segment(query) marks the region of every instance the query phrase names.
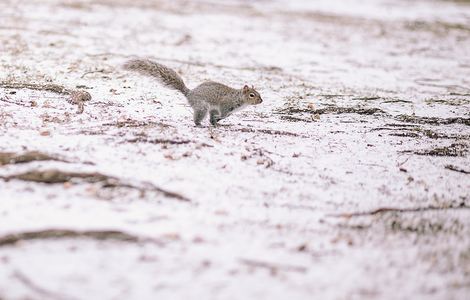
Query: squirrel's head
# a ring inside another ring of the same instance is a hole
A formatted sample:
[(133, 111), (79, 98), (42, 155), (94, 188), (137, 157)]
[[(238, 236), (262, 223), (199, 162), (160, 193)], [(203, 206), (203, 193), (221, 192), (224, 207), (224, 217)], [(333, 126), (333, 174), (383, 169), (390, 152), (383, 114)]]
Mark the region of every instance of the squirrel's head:
[(242, 93), (243, 91), (243, 97), (244, 103), (252, 105), (256, 105), (262, 103), (263, 101), (260, 95), (255, 89), (253, 86), (251, 88), (246, 85), (243, 88)]

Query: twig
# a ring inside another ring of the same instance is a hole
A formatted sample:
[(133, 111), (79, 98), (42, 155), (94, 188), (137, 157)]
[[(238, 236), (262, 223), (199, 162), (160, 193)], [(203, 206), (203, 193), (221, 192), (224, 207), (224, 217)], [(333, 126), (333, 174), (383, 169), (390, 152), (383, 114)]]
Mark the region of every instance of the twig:
[(397, 167), (399, 167), (399, 168), (403, 166), (412, 156), (413, 155), (409, 155), (405, 160), (399, 163), (397, 163)]
[(143, 193), (146, 191), (155, 191), (161, 193), (166, 197), (176, 199), (185, 202), (191, 202), (191, 200), (175, 192), (169, 191), (165, 189), (159, 187), (149, 182), (145, 182), (143, 183), (146, 187), (141, 188), (131, 184), (128, 184), (120, 182), (106, 181), (102, 187), (104, 188), (108, 188), (117, 187), (135, 189)]
[(237, 128), (239, 129), (234, 129), (229, 131), (234, 131), (252, 133), (263, 133), (273, 135), (277, 135), (292, 136), (296, 137), (300, 136), (299, 134), (291, 132), (278, 130), (265, 129), (261, 129), (243, 128)]
[(80, 231), (57, 229), (50, 229), (48, 230), (33, 231), (23, 232), (17, 233), (4, 236), (0, 236), (0, 247), (13, 245), (19, 242), (27, 240), (61, 239), (80, 238), (84, 238), (100, 240), (114, 240), (124, 242), (135, 242), (133, 243), (145, 241), (136, 236), (128, 234), (124, 232), (118, 231), (92, 231), (94, 230), (86, 231)]
[(159, 138), (155, 139), (141, 138), (135, 138), (127, 140), (124, 142), (131, 143), (148, 143), (153, 144), (174, 145), (180, 145), (192, 143), (196, 143), (202, 147), (213, 147), (215, 146), (205, 143), (199, 143), (195, 141), (191, 140), (179, 140), (163, 139)]
[(160, 122), (143, 121), (131, 120), (133, 119), (129, 119), (124, 121), (119, 121), (112, 123), (104, 123), (103, 126), (114, 126), (119, 128), (124, 127), (128, 128), (135, 127), (158, 126), (157, 125), (163, 128), (171, 128), (175, 126)]
[(256, 260), (248, 259), (242, 259), (244, 258), (238, 260), (243, 264), (253, 267), (268, 269), (272, 274), (276, 274), (279, 271), (288, 271), (301, 273), (305, 273), (307, 270), (307, 268), (301, 266), (285, 265)]
[(467, 171), (456, 166), (452, 165), (446, 165), (445, 168), (453, 171), (459, 172), (465, 174), (470, 174), (470, 171)]
[(65, 183), (75, 179), (89, 183), (101, 183), (103, 188), (117, 187), (121, 187), (135, 189), (142, 193), (149, 190), (159, 192), (167, 197), (186, 202), (191, 202), (189, 199), (175, 192), (169, 191), (154, 185), (154, 184), (147, 182), (142, 183), (143, 187), (127, 183), (115, 177), (105, 175), (97, 172), (93, 173), (67, 172), (54, 169), (40, 171), (34, 170), (23, 173), (7, 176), (0, 176), (5, 182), (13, 179), (41, 183), (52, 184)]
[(450, 95), (457, 96), (470, 96), (470, 93), (461, 93), (451, 92)]
[(145, 143), (158, 144), (168, 144), (175, 145), (188, 144), (192, 142), (193, 141), (187, 140), (181, 140), (161, 139), (155, 139), (139, 138), (136, 138), (132, 139), (126, 140), (126, 142), (131, 143), (141, 142)]
[(31, 105), (28, 105), (24, 103), (19, 103), (12, 101), (7, 97), (3, 97), (5, 98), (0, 98), (0, 101), (7, 103), (14, 104), (20, 106), (27, 107), (31, 107)]
[(98, 69), (100, 70), (88, 71), (82, 74), (80, 78), (84, 78), (86, 75), (91, 74), (98, 73), (110, 73), (109, 71), (107, 72), (106, 71), (105, 69)]
[(470, 209), (470, 206), (469, 206), (462, 202), (459, 206), (430, 206), (426, 207), (406, 208), (398, 208), (384, 207), (376, 209), (371, 211), (359, 212), (346, 213), (336, 214), (330, 214), (327, 216), (333, 217), (337, 217), (348, 218), (360, 216), (370, 216), (384, 213), (395, 212), (405, 213), (412, 212), (419, 212), (430, 211), (445, 210), (468, 209)]
[(17, 270), (13, 273), (13, 277), (17, 279), (26, 286), (41, 296), (41, 299), (48, 298), (48, 299), (65, 300), (72, 300), (76, 299), (76, 298), (66, 295), (55, 293), (48, 290), (39, 286), (36, 284), (24, 274)]
[(381, 97), (375, 96), (367, 96), (363, 97), (356, 97), (351, 99), (354, 100), (364, 100), (362, 101), (376, 100), (381, 99)]

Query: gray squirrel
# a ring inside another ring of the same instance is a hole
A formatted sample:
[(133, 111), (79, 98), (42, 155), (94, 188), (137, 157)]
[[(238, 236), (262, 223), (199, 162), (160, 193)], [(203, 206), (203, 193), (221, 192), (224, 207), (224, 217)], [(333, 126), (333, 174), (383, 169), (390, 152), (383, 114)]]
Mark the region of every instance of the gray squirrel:
[(169, 88), (179, 91), (186, 97), (193, 110), (194, 123), (199, 127), (206, 116), (208, 112), (210, 116), (210, 122), (213, 126), (217, 126), (218, 121), (227, 117), (233, 113), (244, 108), (249, 105), (256, 105), (262, 103), (262, 99), (259, 93), (252, 86), (251, 88), (246, 85), (240, 89), (235, 89), (220, 83), (209, 81), (203, 83), (191, 90), (186, 86), (182, 78), (172, 69), (163, 65), (149, 60), (141, 59), (129, 60), (123, 65), (126, 70), (136, 71), (142, 74), (154, 77)]

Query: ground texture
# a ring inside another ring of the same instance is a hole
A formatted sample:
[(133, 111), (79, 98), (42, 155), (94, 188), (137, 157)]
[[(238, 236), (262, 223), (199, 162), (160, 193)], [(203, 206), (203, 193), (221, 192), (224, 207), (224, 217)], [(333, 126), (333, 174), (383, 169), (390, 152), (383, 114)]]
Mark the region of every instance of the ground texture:
[[(470, 3), (463, 1), (264, 1), (202, 1), (86, 0), (16, 1), (0, 1), (0, 299), (469, 299), (470, 281)], [(134, 57), (152, 58), (177, 70), (190, 88), (208, 79), (236, 87), (253, 84), (263, 96), (263, 105), (250, 107), (222, 121), (219, 127), (194, 128), (191, 112), (183, 97), (152, 80), (123, 70), (122, 63)]]

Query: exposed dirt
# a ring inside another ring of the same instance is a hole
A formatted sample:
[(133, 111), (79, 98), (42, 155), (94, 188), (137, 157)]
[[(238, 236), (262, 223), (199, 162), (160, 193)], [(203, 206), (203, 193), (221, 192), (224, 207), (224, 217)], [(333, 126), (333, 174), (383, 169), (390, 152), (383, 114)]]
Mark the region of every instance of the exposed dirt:
[[(69, 95), (68, 102), (78, 106), (77, 113), (83, 113), (85, 102), (89, 101), (91, 100), (91, 96), (88, 92), (84, 91), (76, 90), (71, 90), (59, 85), (53, 84), (44, 84), (24, 83), (12, 82), (4, 81), (0, 83), (0, 87), (7, 89), (11, 89), (15, 90), (22, 89), (29, 89), (43, 91), (48, 91), (59, 94)], [(9, 93), (11, 94), (17, 93), (14, 91)]]
[(461, 124), (463, 124), (469, 126), (470, 126), (470, 118), (454, 117), (447, 118), (429, 117), (421, 117), (405, 115), (397, 115), (396, 119), (403, 122), (420, 124), (437, 125)]
[[(414, 151), (413, 153), (419, 155), (440, 156), (455, 156), (464, 157), (466, 156), (468, 152), (468, 148), (467, 144), (455, 143), (453, 143), (448, 146), (435, 148), (431, 149), (426, 149)], [(408, 153), (411, 151), (404, 151), (404, 153)]]
[(0, 152), (0, 165), (17, 164), (26, 163), (34, 161), (61, 161), (65, 162), (65, 161), (56, 157), (51, 156), (47, 154), (36, 151), (31, 151), (19, 154), (8, 152)]
[(123, 232), (115, 231), (82, 231), (62, 230), (55, 229), (51, 230), (48, 230), (32, 232), (23, 232), (0, 237), (0, 247), (11, 245), (21, 242), (33, 240), (60, 239), (89, 238), (99, 240), (112, 240), (124, 242), (138, 242), (139, 238)]
[(160, 192), (167, 197), (183, 201), (190, 201), (189, 199), (179, 194), (165, 190), (148, 183), (145, 183), (142, 188), (122, 181), (115, 177), (105, 175), (97, 172), (92, 173), (66, 172), (53, 169), (51, 170), (35, 170), (13, 175), (0, 177), (2, 179), (6, 181), (17, 180), (49, 184), (66, 183), (80, 181), (88, 183), (101, 183), (101, 188), (112, 188), (121, 187), (140, 190), (142, 194), (146, 191), (154, 190)]

